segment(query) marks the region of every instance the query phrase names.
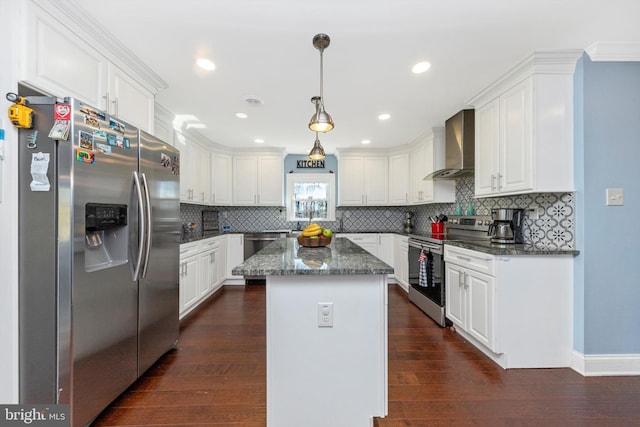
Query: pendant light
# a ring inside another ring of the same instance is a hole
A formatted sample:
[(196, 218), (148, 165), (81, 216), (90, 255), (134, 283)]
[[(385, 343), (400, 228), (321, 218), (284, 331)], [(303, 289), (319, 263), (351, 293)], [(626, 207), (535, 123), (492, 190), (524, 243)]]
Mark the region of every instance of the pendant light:
[(318, 132), (316, 132), (316, 138), (312, 149), (309, 154), (309, 158), (315, 160), (320, 160), (325, 158), (325, 153), (324, 149), (321, 144), (318, 137)]
[[(320, 33), (314, 36), (313, 41), (313, 46), (320, 51), (320, 96), (315, 96), (311, 98), (311, 102), (315, 104), (316, 110), (309, 123), (309, 127), (312, 131), (319, 132), (328, 132), (334, 128), (334, 124), (332, 118), (324, 109), (323, 88), (323, 50), (328, 47), (330, 43), (330, 39), (328, 35)], [(316, 137), (316, 142), (319, 142)]]

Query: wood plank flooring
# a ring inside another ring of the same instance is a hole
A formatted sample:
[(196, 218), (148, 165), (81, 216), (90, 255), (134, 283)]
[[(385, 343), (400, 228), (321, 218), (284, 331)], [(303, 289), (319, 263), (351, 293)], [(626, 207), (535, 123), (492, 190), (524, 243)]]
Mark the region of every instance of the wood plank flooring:
[[(439, 327), (409, 302), (405, 292), (395, 285), (389, 287), (389, 415), (376, 421), (377, 427), (467, 426), (640, 426), (640, 377), (583, 377), (569, 369), (503, 370), (454, 332)], [(265, 289), (262, 285), (241, 287), (225, 287), (182, 322), (179, 346), (160, 360), (96, 419), (92, 426), (223, 426), (264, 427), (266, 423), (266, 388)]]

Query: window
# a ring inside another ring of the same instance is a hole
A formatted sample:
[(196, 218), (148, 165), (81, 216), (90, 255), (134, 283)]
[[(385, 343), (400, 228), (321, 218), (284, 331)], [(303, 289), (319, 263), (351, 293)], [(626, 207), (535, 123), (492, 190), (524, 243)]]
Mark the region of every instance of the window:
[(335, 174), (325, 174), (303, 173), (297, 174), (291, 173), (287, 175), (287, 209), (289, 221), (335, 221)]

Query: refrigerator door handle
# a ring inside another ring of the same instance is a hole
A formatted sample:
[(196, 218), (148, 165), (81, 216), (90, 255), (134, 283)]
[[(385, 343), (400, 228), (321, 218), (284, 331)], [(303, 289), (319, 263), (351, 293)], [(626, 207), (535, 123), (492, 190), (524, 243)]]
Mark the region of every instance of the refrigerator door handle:
[(133, 171), (132, 181), (132, 185), (135, 192), (138, 206), (139, 227), (138, 244), (138, 251), (136, 263), (131, 265), (132, 280), (135, 281), (139, 280), (144, 250), (144, 246), (147, 239), (146, 235), (145, 214), (144, 215), (145, 210), (144, 201), (141, 186), (137, 171)]
[(147, 179), (145, 173), (140, 174), (142, 188), (144, 196), (145, 212), (145, 218), (144, 225), (146, 229), (146, 236), (144, 261), (142, 265), (142, 269), (140, 274), (140, 278), (146, 277), (149, 260), (152, 241), (152, 234), (151, 230), (152, 224), (152, 212), (150, 198), (150, 192)]

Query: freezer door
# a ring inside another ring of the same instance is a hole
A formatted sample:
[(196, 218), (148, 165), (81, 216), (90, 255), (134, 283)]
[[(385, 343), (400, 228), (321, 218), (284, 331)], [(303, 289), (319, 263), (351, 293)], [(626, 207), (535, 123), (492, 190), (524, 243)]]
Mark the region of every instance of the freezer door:
[(150, 242), (141, 273), (139, 286), (138, 376), (142, 374), (177, 342), (179, 330), (179, 278), (178, 274), (180, 231), (179, 180), (179, 152), (146, 132), (140, 131), (140, 174), (143, 187), (147, 188), (151, 207), (150, 216)]
[[(138, 298), (137, 283), (132, 278), (129, 261), (135, 255), (138, 211), (131, 195), (132, 176), (138, 167), (138, 130), (120, 120), (74, 100), (71, 100), (73, 118), (69, 141), (58, 143), (59, 155), (59, 263), (61, 296), (67, 295), (66, 284), (71, 283), (70, 301), (61, 301), (61, 318), (64, 323), (66, 309), (70, 311), (72, 368), (71, 376), (72, 388), (62, 392), (71, 393), (73, 425), (86, 425), (137, 378), (137, 310)], [(92, 213), (86, 208), (97, 204), (103, 208), (98, 218), (88, 217)], [(124, 205), (127, 218), (116, 218)], [(90, 226), (96, 218), (103, 223), (98, 227)], [(113, 224), (109, 224), (110, 215), (114, 216)]]

